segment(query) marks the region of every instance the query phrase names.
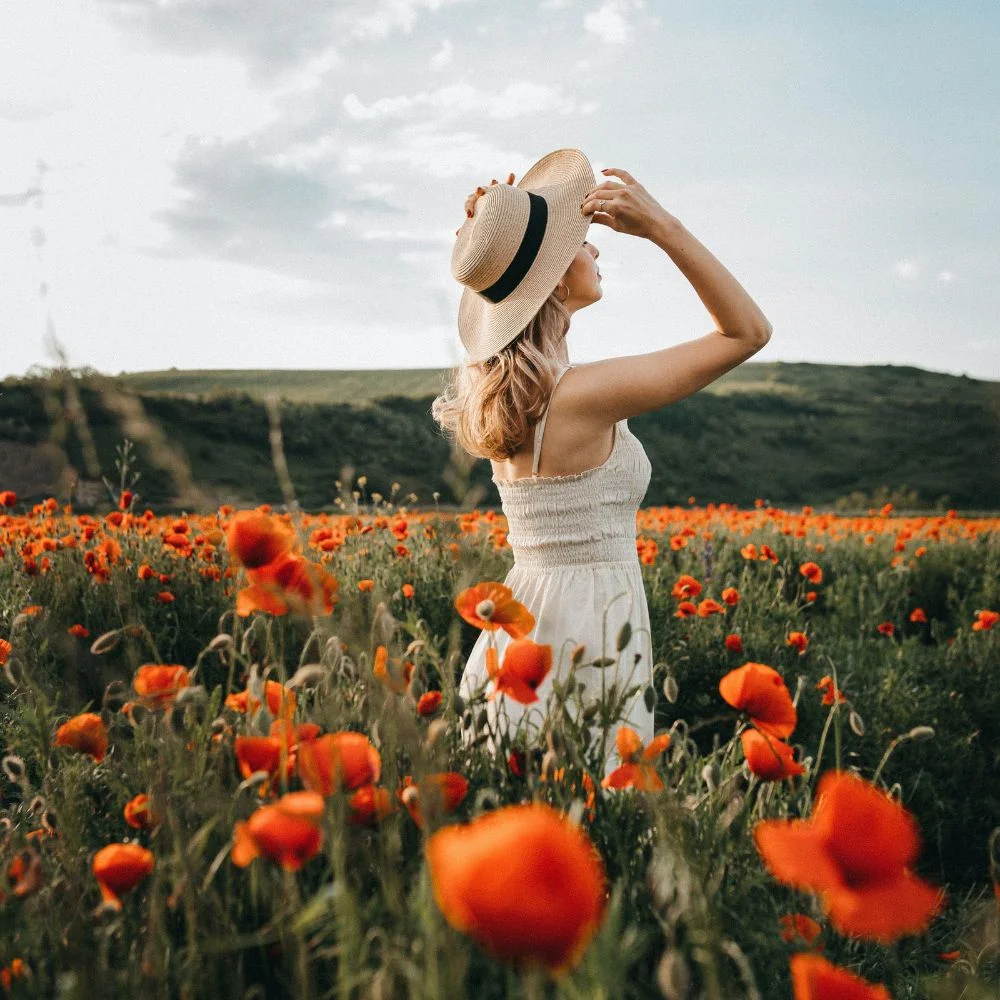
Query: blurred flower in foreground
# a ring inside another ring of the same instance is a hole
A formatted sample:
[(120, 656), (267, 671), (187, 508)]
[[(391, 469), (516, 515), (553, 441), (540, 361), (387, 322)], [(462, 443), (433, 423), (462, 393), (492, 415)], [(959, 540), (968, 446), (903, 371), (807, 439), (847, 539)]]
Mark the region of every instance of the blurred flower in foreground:
[(971, 628), (976, 631), (992, 630), (993, 626), (1000, 620), (1000, 613), (993, 610), (979, 610), (975, 612), (978, 619), (972, 623)]
[(275, 803), (257, 809), (246, 822), (237, 822), (234, 828), (234, 842), (230, 856), (233, 863), (239, 867), (245, 867), (262, 854), (288, 871), (297, 871), (318, 852), (322, 844), (321, 824), (324, 812), (324, 799), (312, 790), (287, 793)]
[(292, 612), (304, 617), (319, 616), (332, 613), (338, 599), (339, 585), (337, 580), (322, 567), (295, 553), (287, 553), (257, 569), (247, 569), (250, 585), (238, 592), (237, 599), (237, 614), (244, 618), (255, 610), (279, 616)]
[(91, 756), (97, 763), (104, 759), (108, 743), (108, 734), (101, 716), (95, 713), (83, 713), (73, 717), (59, 727), (55, 735), (54, 746), (63, 746)]
[(890, 943), (904, 934), (922, 933), (943, 904), (943, 893), (914, 875), (909, 867), (919, 854), (919, 835), (914, 820), (904, 807), (879, 789), (849, 772), (829, 771), (821, 777), (811, 816), (806, 820), (764, 820), (753, 828), (756, 846), (770, 872), (780, 882), (819, 894), (834, 928), (844, 935)]
[(535, 618), (525, 606), (514, 599), (512, 590), (501, 583), (487, 581), (462, 591), (455, 599), (454, 607), (463, 619), (478, 628), (489, 631), (501, 628), (514, 639), (523, 639), (535, 624)]
[[(267, 680), (264, 685), (264, 694), (269, 712), (276, 717), (290, 718), (294, 715), (297, 701), (295, 692), (285, 687), (277, 681)], [(260, 699), (247, 690), (228, 695), (225, 700), (225, 706), (241, 713), (256, 713), (261, 707)]]
[(119, 911), (122, 907), (120, 896), (130, 891), (151, 873), (154, 867), (154, 856), (150, 851), (137, 844), (131, 843), (109, 844), (97, 852), (93, 859), (92, 870), (97, 880), (104, 901)]
[(237, 512), (226, 525), (226, 542), (231, 559), (248, 569), (256, 569), (273, 562), (290, 551), (294, 547), (296, 536), (293, 527), (280, 519), (259, 510), (246, 510)]
[(435, 899), (450, 926), (470, 936), (495, 957), (517, 964), (545, 966), (554, 976), (566, 972), (578, 962), (600, 925), (604, 912), (607, 885), (604, 863), (590, 839), (577, 825), (543, 802), (502, 807), (479, 817), (468, 824), (443, 827), (427, 839), (426, 852)]
[(639, 734), (627, 726), (621, 725), (616, 733), (616, 745), (622, 764), (606, 776), (601, 782), (601, 787), (617, 789), (632, 788), (642, 791), (661, 791), (665, 787), (652, 762), (670, 746), (670, 734), (657, 735), (644, 749)]
[(821, 956), (813, 953), (800, 953), (791, 957), (790, 964), (795, 1000), (891, 1000), (891, 996), (884, 986), (873, 984), (831, 963)]
[(771, 667), (762, 663), (748, 662), (741, 667), (729, 672), (721, 679), (719, 687), (723, 699), (734, 708), (745, 711), (754, 725), (762, 731), (783, 739), (791, 735), (797, 722), (797, 714), (789, 692), (781, 675)]

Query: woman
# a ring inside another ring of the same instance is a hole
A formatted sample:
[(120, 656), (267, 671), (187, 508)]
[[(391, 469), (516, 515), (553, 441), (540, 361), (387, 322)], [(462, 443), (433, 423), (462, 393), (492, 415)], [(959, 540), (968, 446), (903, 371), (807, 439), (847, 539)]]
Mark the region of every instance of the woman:
[[(541, 723), (554, 685), (570, 676), (584, 685), (581, 704), (600, 699), (611, 684), (632, 694), (619, 717), (648, 743), (653, 737), (653, 715), (642, 694), (653, 678), (648, 608), (636, 547), (636, 515), (649, 484), (651, 467), (644, 449), (626, 425), (628, 418), (670, 405), (694, 393), (756, 354), (769, 340), (772, 326), (731, 273), (626, 171), (609, 167), (599, 185), (587, 158), (578, 150), (562, 149), (541, 158), (514, 187), (512, 177), (471, 194), (452, 255), (452, 274), (465, 286), (459, 310), (459, 334), (469, 357), (431, 409), (436, 420), (471, 455), (490, 458), (515, 560), (504, 582), (536, 618), (529, 639), (553, 647), (553, 669), (537, 689), (538, 703), (526, 706), (503, 696), (487, 701), (490, 725), (534, 746), (526, 729)], [(602, 296), (597, 246), (585, 239), (591, 222), (652, 242), (664, 251), (692, 284), (716, 326), (708, 335), (657, 351), (571, 366), (566, 341), (573, 313), (598, 301)], [(459, 689), (465, 699), (492, 688), (484, 660), (490, 634), (496, 643), (501, 665), (510, 636), (502, 630), (481, 634), (467, 662)], [(614, 731), (603, 742), (605, 775), (613, 768)], [(615, 640), (626, 620), (633, 626), (626, 646), (618, 653)], [(586, 650), (574, 671), (569, 651), (580, 643)], [(593, 659), (615, 657), (615, 666), (594, 666)]]

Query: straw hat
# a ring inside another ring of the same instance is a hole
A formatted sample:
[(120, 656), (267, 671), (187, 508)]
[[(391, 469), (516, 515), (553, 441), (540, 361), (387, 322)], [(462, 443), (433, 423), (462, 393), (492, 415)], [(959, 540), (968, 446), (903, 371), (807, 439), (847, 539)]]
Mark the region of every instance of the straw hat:
[(526, 327), (562, 278), (582, 244), (592, 219), (580, 210), (585, 195), (597, 184), (593, 169), (586, 156), (577, 149), (559, 149), (544, 156), (527, 171), (516, 185), (498, 184), (488, 187), (475, 203), (473, 216), (460, 228), (451, 259), (452, 275), (466, 287), (461, 298), (458, 319), (459, 334), (471, 362), (480, 362), (500, 351)]

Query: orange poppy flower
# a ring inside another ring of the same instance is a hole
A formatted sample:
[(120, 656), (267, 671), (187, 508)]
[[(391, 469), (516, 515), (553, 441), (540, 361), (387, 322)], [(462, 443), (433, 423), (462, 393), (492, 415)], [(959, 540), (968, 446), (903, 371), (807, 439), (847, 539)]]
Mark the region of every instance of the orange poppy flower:
[(768, 781), (780, 780), (805, 773), (805, 768), (795, 760), (792, 748), (778, 738), (767, 735), (753, 728), (744, 730), (741, 737), (744, 754), (751, 772), (763, 780)]
[(306, 787), (327, 797), (340, 788), (352, 790), (377, 782), (381, 773), (381, 759), (378, 751), (362, 733), (344, 731), (326, 735), (299, 745), (297, 757), (299, 776)]
[(452, 771), (427, 774), (418, 785), (410, 775), (405, 776), (398, 796), (407, 809), (413, 821), (419, 829), (424, 829), (424, 817), (421, 807), (426, 808), (434, 816), (452, 813), (465, 798), (468, 790), (468, 782), (460, 773)]
[(289, 871), (297, 871), (321, 849), (323, 837), (321, 824), (325, 808), (323, 797), (312, 791), (289, 792), (274, 803), (257, 809), (246, 822), (236, 822), (234, 829), (234, 842), (230, 854), (232, 862), (239, 867), (246, 867), (257, 857), (263, 855)]
[(817, 690), (821, 691), (823, 695), (821, 704), (824, 706), (831, 706), (836, 703), (840, 704), (846, 702), (846, 697), (840, 689), (836, 687), (831, 676), (825, 674), (816, 685)]
[(5, 665), (8, 661), (11, 652), (13, 647), (8, 640), (0, 638), (0, 666)]
[(576, 964), (598, 929), (604, 914), (607, 880), (603, 861), (590, 839), (579, 827), (549, 806), (538, 802), (499, 808), (463, 825), (446, 826), (430, 836), (425, 847), (435, 900), (450, 925), (471, 937), (497, 958), (519, 964), (542, 965), (558, 976)]
[(441, 705), (443, 696), (441, 691), (427, 691), (419, 697), (416, 708), (418, 714), (422, 716), (428, 716), (434, 714)]
[(928, 621), (925, 611), (921, 608), (918, 607), (911, 612), (908, 619), (912, 622), (920, 622), (927, 623)]
[(724, 641), (725, 647), (728, 651), (736, 653), (743, 653), (744, 649), (741, 638), (738, 634), (730, 634), (726, 636)]
[(184, 666), (176, 664), (144, 664), (137, 669), (133, 682), (133, 686), (143, 705), (151, 709), (164, 709), (170, 706), (180, 691), (190, 685), (189, 671)]
[(13, 491), (5, 490), (0, 492), (0, 506), (9, 508), (14, 506), (17, 502), (17, 494)]
[(975, 612), (977, 617), (976, 621), (972, 623), (971, 628), (975, 631), (979, 631), (992, 630), (993, 626), (1000, 620), (1000, 614), (995, 610), (978, 610)]
[(697, 604), (697, 612), (698, 616), (705, 617), (718, 613), (724, 613), (726, 608), (713, 599), (707, 598)]
[(78, 638), (85, 638), (89, 637), (89, 630), (81, 624), (74, 624), (67, 629), (67, 633)]
[(173, 603), (176, 599), (175, 595), (168, 591), (162, 591), (157, 594), (157, 599), (160, 603), (167, 604)]
[(269, 776), (267, 781), (261, 784), (259, 791), (261, 797), (267, 796), (271, 790), (271, 784), (280, 771), (284, 757), (286, 781), (294, 774), (295, 758), (281, 738), (276, 737), (250, 736), (237, 736), (234, 742), (234, 750), (240, 773), (245, 780), (257, 772), (266, 772)]
[(95, 854), (92, 865), (92, 869), (105, 902), (117, 910), (122, 909), (121, 896), (130, 891), (151, 873), (154, 867), (154, 855), (147, 849), (135, 843), (118, 843), (105, 846)]
[(800, 565), (799, 572), (809, 580), (812, 584), (817, 585), (822, 583), (823, 577), (822, 569), (814, 562), (809, 561)]
[(403, 694), (408, 690), (412, 676), (414, 665), (411, 661), (398, 658), (389, 658), (387, 646), (379, 645), (376, 649), (373, 665), (373, 674), (383, 684), (391, 690), (398, 694)]
[(28, 848), (19, 852), (7, 867), (6, 875), (15, 897), (21, 899), (31, 896), (41, 888), (44, 880), (44, 872), (42, 867), (40, 854), (32, 848)]
[(391, 814), (396, 808), (387, 789), (371, 784), (360, 786), (348, 799), (348, 806), (350, 811), (349, 822), (355, 825), (373, 826), (380, 822)]
[(805, 633), (798, 631), (791, 631), (787, 634), (786, 641), (786, 645), (796, 648), (799, 652), (799, 655), (803, 655), (807, 648), (809, 640)]
[(524, 638), (535, 625), (534, 615), (522, 604), (514, 599), (512, 590), (501, 583), (493, 582), (482, 582), (461, 592), (455, 600), (454, 607), (464, 620), (481, 629), (492, 631), (501, 628), (515, 640)]
[(783, 739), (791, 735), (797, 722), (797, 714), (789, 692), (780, 674), (768, 665), (751, 661), (728, 673), (721, 679), (719, 687), (723, 699), (733, 707), (746, 712), (755, 726), (762, 731)]
[(693, 616), (697, 614), (697, 607), (693, 602), (684, 600), (686, 601), (681, 601), (676, 612), (674, 613), (673, 617), (686, 618)]
[(321, 727), (315, 723), (309, 722), (294, 724), (288, 719), (278, 718), (271, 723), (269, 734), (270, 738), (275, 738), (283, 742), (289, 751), (295, 750), (300, 743), (317, 739), (321, 732)]
[(409, 583), (403, 583), (401, 590), (403, 597), (408, 599), (413, 597), (415, 593), (415, 589), (413, 585)]
[(369, 592), (373, 590), (374, 586), (374, 579), (363, 579), (358, 581), (358, 590), (361, 592)]
[(552, 646), (548, 644), (539, 644), (527, 638), (512, 640), (506, 647), (502, 665), (494, 680), (495, 690), (489, 695), (489, 699), (494, 699), (497, 695), (504, 694), (523, 704), (528, 704), (538, 701), (536, 690), (551, 670), (552, 662)]
[(616, 734), (616, 747), (623, 763), (604, 778), (601, 783), (601, 787), (618, 789), (631, 788), (642, 791), (662, 791), (665, 786), (651, 762), (671, 745), (669, 733), (656, 736), (644, 749), (639, 734), (629, 727), (621, 725)]
[(726, 587), (721, 593), (722, 600), (727, 604), (731, 606), (734, 606), (739, 603), (740, 597), (738, 590), (732, 587)]
[(149, 795), (142, 793), (132, 798), (125, 806), (123, 812), (126, 823), (136, 829), (149, 829), (161, 822), (161, 817), (151, 809)]
[(54, 745), (67, 747), (90, 756), (98, 763), (104, 759), (108, 743), (108, 734), (104, 723), (100, 715), (95, 713), (82, 713), (70, 719), (59, 727), (54, 737)]
[(255, 610), (279, 616), (292, 612), (307, 617), (331, 614), (338, 600), (339, 584), (335, 578), (322, 567), (294, 553), (287, 553), (260, 568), (246, 571), (251, 584), (238, 592), (237, 599), (237, 614), (244, 618)]
[(872, 785), (849, 772), (831, 771), (821, 777), (811, 816), (806, 820), (769, 820), (758, 823), (754, 829), (755, 845), (773, 876), (785, 884), (819, 894), (834, 927), (842, 934), (889, 943), (904, 934), (922, 933), (942, 905), (943, 893), (914, 875), (909, 867), (919, 853), (919, 836), (915, 822), (903, 806)]
[(682, 598), (686, 599), (696, 597), (702, 592), (702, 586), (699, 581), (690, 575), (684, 574), (679, 577), (672, 588), (671, 595), (676, 598)]
[(780, 935), (783, 941), (793, 944), (800, 940), (808, 945), (812, 945), (822, 933), (822, 928), (815, 920), (801, 913), (783, 915), (779, 919), (779, 924), (781, 928)]
[[(264, 686), (265, 699), (270, 713), (275, 716), (290, 718), (295, 714), (297, 698), (294, 691), (285, 687), (277, 681), (267, 680)], [(226, 696), (225, 706), (239, 712), (245, 713), (249, 710), (251, 715), (260, 709), (261, 703), (257, 697), (251, 695), (249, 689)]]
[(795, 1000), (891, 1000), (891, 996), (884, 986), (873, 984), (831, 963), (821, 956), (810, 952), (804, 952), (791, 956), (790, 965)]
[(296, 536), (291, 526), (279, 518), (271, 516), (259, 510), (244, 510), (235, 514), (226, 527), (226, 542), (231, 559), (248, 569), (257, 569), (273, 562), (290, 551), (295, 546)]

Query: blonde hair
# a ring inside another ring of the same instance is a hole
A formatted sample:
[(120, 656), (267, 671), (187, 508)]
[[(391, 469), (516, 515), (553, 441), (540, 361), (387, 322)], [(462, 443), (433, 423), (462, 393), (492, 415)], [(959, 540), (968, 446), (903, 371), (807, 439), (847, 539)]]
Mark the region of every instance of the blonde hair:
[(433, 418), (443, 429), (445, 436), (472, 456), (500, 461), (511, 458), (526, 439), (530, 429), (541, 417), (553, 388), (559, 365), (566, 357), (564, 339), (570, 325), (570, 313), (553, 291), (522, 332), (499, 352), (482, 362), (463, 365), (453, 369), (443, 393), (434, 399), (431, 409)]

